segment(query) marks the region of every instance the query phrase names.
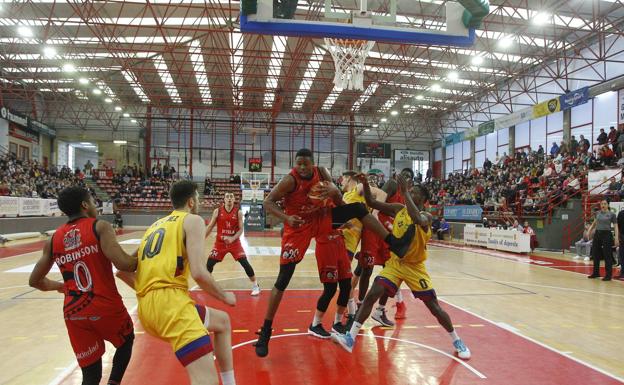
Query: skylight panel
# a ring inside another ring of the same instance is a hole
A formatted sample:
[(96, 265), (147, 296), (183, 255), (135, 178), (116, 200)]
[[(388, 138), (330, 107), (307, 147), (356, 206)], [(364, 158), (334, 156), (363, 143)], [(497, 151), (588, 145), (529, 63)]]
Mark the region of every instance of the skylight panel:
[(154, 63), (156, 67), (158, 73), (169, 95), (174, 103), (182, 103), (181, 99), (172, 77), (165, 62), (165, 61), (161, 55), (159, 55), (154, 58)]
[(125, 70), (122, 73), (127, 82), (128, 82), (133, 89), (136, 94), (141, 100), (143, 102), (150, 103), (151, 101), (150, 100), (139, 83), (138, 80), (132, 72)]
[(313, 81), (316, 76), (317, 72), (320, 67), (325, 51), (319, 47), (316, 47), (311, 55), (297, 94), (294, 101), (293, 108), (300, 109), (308, 96), (308, 92), (312, 85)]
[(194, 40), (189, 43), (189, 47), (190, 57), (194, 69), (196, 81), (198, 85), (201, 97), (204, 104), (211, 104), (212, 100), (211, 94), (208, 81), (208, 77), (206, 72), (205, 65), (200, 42), (198, 40)]
[(273, 37), (271, 53), (271, 59), (267, 76), (266, 88), (266, 92), (264, 100), (264, 108), (272, 108), (275, 97), (275, 90), (278, 85), (278, 78), (280, 73), (287, 42), (287, 38), (283, 36), (276, 36)]

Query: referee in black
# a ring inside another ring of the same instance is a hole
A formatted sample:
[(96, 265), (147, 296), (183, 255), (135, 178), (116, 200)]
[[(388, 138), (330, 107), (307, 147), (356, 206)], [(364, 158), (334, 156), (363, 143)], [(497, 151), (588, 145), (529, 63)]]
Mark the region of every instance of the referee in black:
[(624, 240), (621, 238), (624, 237), (624, 206), (619, 212), (617, 216), (617, 223), (619, 234), (620, 240), (619, 244), (623, 246), (618, 248), (618, 262), (620, 269), (620, 274), (616, 278), (620, 279), (624, 279)]
[[(609, 281), (612, 279), (613, 257), (613, 246), (619, 246), (619, 232), (615, 214), (609, 210), (609, 206), (606, 200), (600, 201), (600, 210), (596, 213), (594, 221), (589, 230), (590, 235), (595, 229), (592, 246), (593, 268), (593, 273), (587, 278), (596, 278), (600, 277), (600, 260), (604, 258), (606, 274), (602, 281)], [(611, 224), (615, 225), (615, 239), (611, 232)]]

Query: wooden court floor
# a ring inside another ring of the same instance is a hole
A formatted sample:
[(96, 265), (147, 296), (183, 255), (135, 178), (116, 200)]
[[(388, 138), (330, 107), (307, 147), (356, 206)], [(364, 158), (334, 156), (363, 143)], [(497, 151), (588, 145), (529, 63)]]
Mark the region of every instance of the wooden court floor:
[[(357, 383), (362, 384), (621, 384), (624, 373), (619, 351), (624, 337), (624, 281), (604, 282), (585, 278), (589, 264), (567, 258), (528, 258), (499, 253), (484, 254), (465, 249), (430, 246), (427, 265), (439, 296), (457, 326), (457, 330), (473, 352), (473, 359), (463, 363), (454, 357), (448, 336), (422, 304), (407, 295), (408, 317), (392, 329), (372, 328), (373, 322), (368, 323), (354, 353), (350, 355), (328, 341), (317, 340), (304, 334), (311, 320), (320, 285), (313, 254), (308, 254), (299, 266), (294, 279), (276, 318), (274, 335), (284, 335), (271, 341), (271, 353), (266, 359), (256, 359), (251, 344), (262, 319), (268, 294), (278, 270), (279, 237), (250, 237), (245, 239), (249, 257), (263, 290), (260, 298), (249, 297), (249, 282), (240, 267), (229, 257), (215, 268), (214, 274), (224, 287), (237, 291), (238, 306), (229, 310), (232, 319), (235, 367), (238, 384), (312, 384)], [(0, 384), (74, 384), (80, 379), (62, 318), (62, 299), (59, 294), (34, 291), (27, 285), (28, 276), (40, 253), (40, 243), (20, 242), (0, 249), (0, 374)], [(187, 384), (183, 371), (166, 345), (143, 333), (137, 323), (137, 341), (124, 384)], [(118, 236), (128, 251), (134, 250), (136, 241), (143, 233), (130, 231)], [(133, 315), (136, 302), (133, 292), (120, 282), (119, 287), (129, 310)], [(197, 301), (221, 307), (202, 293), (194, 292)], [(333, 306), (326, 316), (325, 327), (330, 327)], [(106, 371), (111, 358), (104, 357)], [(208, 238), (208, 252), (214, 239)]]

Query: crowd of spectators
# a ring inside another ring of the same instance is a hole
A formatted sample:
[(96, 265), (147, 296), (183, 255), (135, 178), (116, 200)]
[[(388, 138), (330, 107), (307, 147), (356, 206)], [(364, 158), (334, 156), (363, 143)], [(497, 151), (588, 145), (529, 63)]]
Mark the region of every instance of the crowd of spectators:
[[(581, 135), (578, 141), (573, 135), (568, 144), (562, 142), (558, 145), (554, 142), (548, 155), (541, 146), (535, 151), (531, 151), (527, 148), (518, 150), (512, 157), (505, 153), (493, 162), (486, 158), (482, 169), (470, 169), (449, 174), (448, 178), (442, 181), (434, 179), (425, 183), (430, 190), (436, 192), (431, 204), (448, 205), (482, 205), (485, 211), (506, 211), (525, 214), (540, 214), (550, 205), (559, 203), (567, 197), (577, 195), (583, 189), (587, 189), (587, 176), (589, 171), (615, 166), (617, 157), (621, 157), (624, 140), (624, 134), (617, 136), (614, 127), (609, 135), (603, 131), (599, 137), (599, 142), (594, 151), (589, 152), (589, 141)], [(612, 179), (609, 188), (609, 194), (624, 198), (624, 177), (620, 180)]]
[(89, 189), (95, 198), (97, 203), (101, 203), (97, 197), (94, 190), (86, 186), (84, 182), (85, 175), (79, 168), (74, 171), (65, 166), (59, 168), (55, 167), (47, 168), (35, 160), (31, 161), (18, 159), (12, 154), (0, 155), (0, 196), (4, 196), (38, 198), (55, 199), (60, 191), (65, 188), (71, 186), (81, 186)]

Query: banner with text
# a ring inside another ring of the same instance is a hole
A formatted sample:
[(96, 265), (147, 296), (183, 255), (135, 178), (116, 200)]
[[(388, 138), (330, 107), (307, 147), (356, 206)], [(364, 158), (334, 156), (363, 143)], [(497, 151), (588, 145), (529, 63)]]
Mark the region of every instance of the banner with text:
[(395, 162), (398, 161), (429, 161), (429, 151), (411, 150), (400, 150), (398, 149), (394, 151), (394, 158)]
[(19, 212), (19, 198), (15, 197), (0, 196), (0, 217), (14, 217), (18, 216)]
[(531, 251), (530, 244), (531, 235), (512, 230), (493, 229), (473, 226), (466, 226), (464, 229), (464, 243), (473, 246), (482, 246), (491, 249), (521, 253)]
[(370, 170), (380, 170), (387, 180), (391, 174), (391, 159), (373, 158), (357, 158), (357, 165), (360, 169), (361, 172), (366, 173)]
[(514, 112), (510, 114), (494, 120), (495, 125), (495, 129), (498, 130), (506, 128), (531, 120), (533, 113), (533, 107), (529, 107), (524, 109)]
[(62, 216), (63, 214), (61, 210), (59, 209), (57, 200), (55, 199), (43, 199), (43, 210), (42, 214), (46, 216)]
[(457, 205), (453, 206), (444, 206), (444, 217), (448, 222), (448, 220), (469, 221), (481, 221), (482, 217), (482, 207), (478, 205)]
[(559, 96), (560, 103), (560, 107), (562, 111), (585, 103), (589, 100), (589, 87), (584, 87), (575, 91)]
[(19, 216), (40, 216), (44, 215), (43, 208), (44, 199), (35, 198), (19, 198)]
[(533, 110), (533, 118), (538, 118), (552, 114), (560, 111), (560, 103), (559, 98), (554, 98), (547, 101), (534, 105)]

